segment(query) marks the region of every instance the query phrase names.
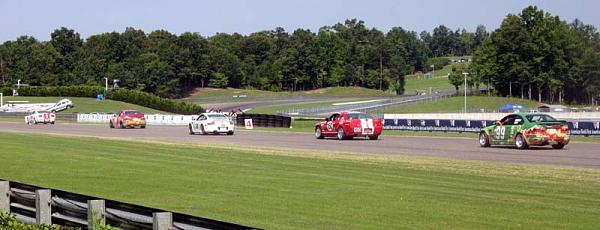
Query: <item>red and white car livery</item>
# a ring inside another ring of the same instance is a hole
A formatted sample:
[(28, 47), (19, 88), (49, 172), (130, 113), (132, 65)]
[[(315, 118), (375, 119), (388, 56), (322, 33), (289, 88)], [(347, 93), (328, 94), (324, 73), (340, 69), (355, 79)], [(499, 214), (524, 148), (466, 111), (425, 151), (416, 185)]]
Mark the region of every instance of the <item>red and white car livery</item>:
[(338, 113), (335, 113), (328, 117), (323, 121), (316, 123), (315, 128), (315, 138), (320, 139), (327, 137), (336, 137), (341, 140), (346, 139), (350, 139), (354, 137), (367, 137), (372, 140), (376, 140), (382, 132), (383, 124), (381, 119), (375, 119), (366, 113), (354, 112), (342, 112)]
[(30, 125), (41, 123), (46, 124), (54, 124), (55, 122), (56, 117), (55, 113), (49, 111), (41, 110), (38, 110), (34, 111), (29, 115), (25, 117), (25, 122)]
[(110, 119), (109, 124), (110, 128), (116, 128), (114, 127), (125, 128), (133, 128), (138, 127), (143, 129), (147, 126), (146, 125), (145, 115), (141, 112), (134, 110), (123, 110), (118, 114), (114, 114), (112, 118)]

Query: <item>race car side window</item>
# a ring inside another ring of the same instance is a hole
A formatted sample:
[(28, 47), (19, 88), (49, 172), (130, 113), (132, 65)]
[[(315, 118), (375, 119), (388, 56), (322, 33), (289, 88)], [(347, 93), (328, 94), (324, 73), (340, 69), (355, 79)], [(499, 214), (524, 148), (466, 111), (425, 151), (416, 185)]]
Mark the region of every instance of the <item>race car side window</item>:
[(338, 119), (339, 115), (340, 114), (335, 113), (337, 114), (333, 114), (330, 118), (330, 121), (334, 121)]

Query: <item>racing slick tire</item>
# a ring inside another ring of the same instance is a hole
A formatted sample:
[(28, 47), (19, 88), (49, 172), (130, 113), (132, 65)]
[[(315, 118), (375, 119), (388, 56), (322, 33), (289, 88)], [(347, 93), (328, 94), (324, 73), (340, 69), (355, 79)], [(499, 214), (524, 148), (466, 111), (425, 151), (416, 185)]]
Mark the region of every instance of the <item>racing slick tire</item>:
[(379, 136), (380, 135), (371, 135), (367, 137), (369, 138), (367, 139), (372, 140), (377, 140)]
[(339, 129), (338, 127), (337, 136), (339, 140), (343, 140), (348, 139), (343, 129), (343, 128), (340, 127)]
[(519, 149), (527, 149), (529, 147), (525, 139), (522, 134), (518, 133), (515, 139), (515, 146)]
[(320, 127), (316, 127), (315, 130), (315, 135), (316, 139), (323, 139), (324, 137), (322, 133), (322, 131)]
[(481, 132), (479, 136), (479, 141), (480, 147), (490, 147), (489, 137), (488, 136), (485, 132)]
[(234, 135), (234, 131), (230, 131), (226, 133), (228, 134), (226, 135)]
[(109, 127), (111, 128), (115, 128), (112, 122), (113, 121), (109, 121)]
[(146, 127), (147, 126), (144, 125), (140, 126), (141, 129), (145, 129)]
[(49, 123), (53, 125), (56, 123), (53, 121), (51, 122)]
[(563, 143), (559, 143), (559, 144), (552, 145), (552, 148), (557, 149), (563, 149), (565, 145)]
[(194, 135), (197, 134), (193, 131), (192, 126), (190, 123), (188, 126), (189, 130), (189, 133), (190, 135)]
[(123, 121), (119, 122), (119, 125), (121, 129), (125, 129), (125, 127), (122, 122)]

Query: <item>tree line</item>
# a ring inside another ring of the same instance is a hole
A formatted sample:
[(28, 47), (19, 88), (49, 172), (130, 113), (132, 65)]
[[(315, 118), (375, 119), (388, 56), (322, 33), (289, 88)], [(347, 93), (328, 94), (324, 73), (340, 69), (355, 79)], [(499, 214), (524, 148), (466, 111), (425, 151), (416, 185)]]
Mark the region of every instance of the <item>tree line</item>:
[[(585, 24), (576, 19), (570, 24), (556, 16), (546, 13), (534, 6), (526, 7), (519, 15), (509, 14), (502, 22), (500, 28), (494, 31), (490, 35), (474, 53), (473, 62), (469, 68), (469, 85), (487, 85), (494, 88), (499, 95), (526, 98), (549, 102), (589, 103), (600, 98), (600, 35), (594, 26)], [(451, 75), (451, 79), (459, 78), (458, 83), (463, 79), (461, 73), (465, 70), (457, 70)]]
[(221, 33), (208, 37), (189, 32), (177, 35), (164, 30), (157, 30), (149, 33), (133, 28), (126, 28), (123, 33), (113, 32), (93, 35), (84, 40), (76, 31), (63, 27), (52, 32), (50, 41), (39, 41), (29, 36), (22, 36), (13, 41), (8, 41), (0, 45), (0, 86), (11, 86), (18, 81), (34, 86), (103, 85), (106, 78), (110, 80), (119, 79), (121, 87), (154, 93), (160, 96), (174, 98), (184, 96), (196, 87), (222, 87), (251, 88), (275, 91), (286, 91), (306, 90), (332, 86), (358, 86), (383, 90), (388, 89), (402, 95), (404, 88), (404, 76), (419, 71), (429, 71), (428, 57), (471, 54), (484, 41), (488, 34), (483, 26), (479, 26), (474, 34), (463, 29), (454, 31), (442, 25), (434, 29), (432, 34), (424, 31), (419, 34), (396, 26), (385, 33), (375, 28), (368, 28), (363, 21), (352, 19), (330, 26), (325, 26), (315, 32), (305, 29), (297, 29), (290, 33), (279, 27), (269, 31), (262, 31), (246, 35)]

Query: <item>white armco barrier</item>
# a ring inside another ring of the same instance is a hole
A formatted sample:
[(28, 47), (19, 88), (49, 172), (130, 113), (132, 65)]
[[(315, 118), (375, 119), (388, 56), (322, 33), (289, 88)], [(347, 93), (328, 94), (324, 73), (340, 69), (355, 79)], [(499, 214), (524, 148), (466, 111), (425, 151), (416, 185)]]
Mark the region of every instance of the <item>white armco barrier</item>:
[[(197, 115), (174, 115), (152, 114), (146, 114), (145, 117), (147, 124), (152, 125), (188, 125), (193, 119), (197, 117)], [(112, 114), (77, 114), (77, 122), (92, 123), (108, 123), (113, 116)]]
[[(384, 114), (384, 119), (443, 119), (466, 120), (498, 120), (511, 113), (409, 113), (407, 114)], [(596, 120), (600, 119), (600, 112), (544, 112), (544, 114), (547, 114), (561, 120)]]

